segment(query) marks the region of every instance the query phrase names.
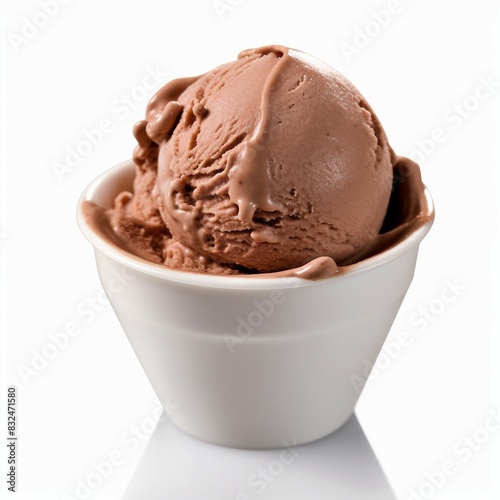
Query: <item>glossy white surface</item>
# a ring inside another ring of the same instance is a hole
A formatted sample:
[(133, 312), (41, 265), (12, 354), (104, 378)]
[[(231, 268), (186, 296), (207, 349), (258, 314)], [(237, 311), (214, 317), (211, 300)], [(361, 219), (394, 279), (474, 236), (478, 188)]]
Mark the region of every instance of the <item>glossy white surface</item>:
[[(358, 500), (396, 500), (394, 493), (356, 417), (351, 417), (343, 427), (326, 438), (303, 446), (298, 446), (291, 443), (289, 447), (271, 450), (240, 450), (211, 445), (194, 439), (175, 428), (164, 413), (126, 489), (124, 500), (134, 500), (140, 498), (183, 498), (188, 490), (191, 498), (203, 498), (207, 500), (219, 500), (223, 494), (230, 499), (248, 500), (252, 498), (302, 500), (309, 497), (318, 500), (329, 500), (333, 498), (350, 498)], [(199, 473), (209, 468), (210, 473)]]
[[(15, 498), (22, 500), (67, 500), (63, 493), (77, 499), (79, 481), (94, 479), (91, 499), (121, 499), (159, 416), (159, 402), (100, 287), (93, 252), (75, 223), (76, 202), (85, 186), (108, 167), (130, 157), (134, 144), (132, 125), (141, 118), (148, 98), (167, 79), (199, 73), (232, 58), (243, 48), (277, 42), (311, 52), (341, 71), (356, 84), (378, 115), (396, 152), (417, 158), (436, 204), (436, 222), (420, 248), (415, 276), (370, 379), (357, 403), (356, 416), (398, 499), (409, 500), (412, 491), (420, 490), (434, 500), (499, 500), (500, 432), (494, 430), (491, 414), (500, 408), (500, 345), (498, 334), (499, 232), (498, 118), (500, 70), (497, 3), (483, 0), (468, 5), (448, 0), (399, 1), (399, 12), (348, 59), (345, 51), (382, 9), (388, 9), (389, 1), (348, 2), (311, 0), (306, 3), (262, 0), (168, 2), (168, 7), (156, 0), (59, 2), (59, 11), (14, 50), (11, 39), (33, 20), (43, 21), (41, 4), (49, 0), (4, 3), (2, 70), (3, 155), (0, 167), (1, 347), (2, 384), (19, 386), (19, 492)], [(56, 167), (97, 128), (93, 146), (66, 171)], [(438, 489), (425, 486), (447, 461), (456, 464)], [(112, 455), (113, 471), (105, 477), (90, 476)], [(220, 471), (205, 461), (191, 482)], [(0, 397), (0, 423), (4, 422), (5, 397)], [(4, 445), (0, 446), (0, 469), (4, 470)], [(220, 484), (221, 498), (229, 478)], [(50, 348), (57, 338), (62, 348)], [(188, 485), (182, 497), (190, 498)]]

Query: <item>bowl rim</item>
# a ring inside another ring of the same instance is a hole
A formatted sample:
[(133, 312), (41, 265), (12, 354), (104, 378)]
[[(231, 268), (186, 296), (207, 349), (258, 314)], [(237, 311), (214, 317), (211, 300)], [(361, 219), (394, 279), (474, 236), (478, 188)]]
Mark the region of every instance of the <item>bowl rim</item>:
[(292, 276), (272, 276), (276, 273), (266, 273), (254, 275), (213, 275), (173, 269), (165, 266), (147, 261), (124, 250), (95, 232), (85, 218), (82, 208), (85, 201), (95, 201), (95, 194), (97, 190), (108, 183), (113, 185), (113, 181), (126, 175), (131, 175), (131, 170), (135, 168), (135, 163), (130, 159), (113, 166), (103, 172), (87, 185), (80, 197), (77, 204), (77, 223), (82, 233), (93, 246), (95, 251), (103, 254), (122, 265), (134, 270), (159, 279), (171, 281), (181, 284), (215, 288), (234, 289), (280, 289), (313, 286), (329, 283), (333, 280), (339, 282), (368, 272), (385, 265), (401, 257), (419, 245), (430, 229), (434, 221), (434, 204), (429, 190), (425, 187), (425, 195), (431, 217), (418, 228), (402, 241), (384, 251), (351, 265), (343, 267), (341, 274), (327, 278), (314, 280)]

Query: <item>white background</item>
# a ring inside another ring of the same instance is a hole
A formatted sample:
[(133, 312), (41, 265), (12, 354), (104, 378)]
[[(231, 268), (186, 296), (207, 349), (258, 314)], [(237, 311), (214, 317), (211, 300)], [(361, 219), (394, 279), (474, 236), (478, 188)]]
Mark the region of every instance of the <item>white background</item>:
[[(130, 156), (135, 143), (131, 130), (154, 91), (171, 78), (198, 74), (233, 58), (243, 49), (276, 42), (310, 52), (342, 72), (361, 90), (378, 115), (396, 152), (418, 159), (437, 208), (436, 224), (422, 245), (415, 278), (388, 339), (397, 354), (386, 355), (362, 395), (357, 408), (357, 417), (398, 499), (408, 499), (413, 489), (423, 498), (500, 500), (500, 432), (483, 430), (491, 412), (500, 412), (498, 320), (494, 318), (495, 282), (499, 276), (497, 263), (499, 219), (498, 163), (500, 68), (496, 65), (500, 11), (493, 1), (462, 2), (421, 0), (323, 1), (206, 0), (165, 2), (151, 1), (46, 0), (45, 15), (42, 0), (25, 0), (4, 8), (2, 69), (3, 117), (0, 230), (3, 355), (1, 423), (4, 437), (6, 385), (18, 386), (19, 475), (17, 499), (62, 499), (64, 492), (75, 496), (76, 485), (93, 471), (93, 464), (117, 452), (123, 460), (92, 494), (91, 498), (120, 499), (147, 444), (158, 402), (110, 307), (96, 302), (100, 289), (91, 247), (76, 228), (75, 209), (80, 192), (99, 173)], [(106, 131), (67, 172), (55, 171), (56, 163), (65, 164), (67, 154), (103, 123)], [(55, 335), (75, 324), (79, 332), (59, 351), (47, 348)], [(454, 463), (453, 472), (436, 488), (422, 486), (446, 462)], [(6, 494), (5, 457), (1, 457), (0, 497)], [(406, 331), (412, 343), (397, 351), (397, 340)], [(364, 480), (354, 467), (352, 481)], [(393, 9), (390, 20), (379, 11)], [(210, 462), (198, 474), (210, 474)], [(180, 498), (192, 498), (188, 488)]]

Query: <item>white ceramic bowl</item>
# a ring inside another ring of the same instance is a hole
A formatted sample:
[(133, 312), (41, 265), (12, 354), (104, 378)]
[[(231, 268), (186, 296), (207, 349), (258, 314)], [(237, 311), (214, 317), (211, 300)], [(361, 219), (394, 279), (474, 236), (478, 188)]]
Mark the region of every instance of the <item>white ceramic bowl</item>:
[(394, 247), (355, 265), (343, 275), (323, 280), (313, 281), (292, 277), (215, 276), (172, 270), (143, 260), (127, 253), (97, 234), (87, 223), (81, 211), (81, 203), (86, 199), (110, 208), (115, 196), (124, 189), (130, 190), (134, 174), (133, 162), (127, 161), (106, 171), (86, 188), (78, 205), (78, 222), (81, 230), (94, 247), (99, 275), (111, 303), (156, 393), (175, 424), (188, 433), (204, 440), (223, 445), (246, 448), (270, 448), (309, 442), (333, 432), (349, 419), (359, 396), (359, 388), (352, 380), (365, 379), (366, 360), (374, 364), (413, 277), (419, 244), (433, 224), (431, 220)]

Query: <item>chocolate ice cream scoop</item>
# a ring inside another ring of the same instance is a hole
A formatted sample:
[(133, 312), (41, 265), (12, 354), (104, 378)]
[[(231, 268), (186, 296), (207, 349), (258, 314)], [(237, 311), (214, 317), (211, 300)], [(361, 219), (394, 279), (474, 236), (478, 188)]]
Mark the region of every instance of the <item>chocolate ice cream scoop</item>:
[(243, 52), (236, 61), (213, 70), (190, 84), (177, 100), (168, 102), (156, 121), (167, 121), (172, 112), (181, 112), (179, 122), (170, 130), (151, 138), (159, 147), (158, 178), (154, 194), (163, 219), (174, 237), (200, 254), (221, 263), (234, 264), (262, 272), (277, 271), (300, 266), (313, 259), (326, 255), (341, 263), (358, 252), (378, 234), (386, 213), (392, 185), (391, 151), (378, 120), (359, 92), (342, 76), (317, 60), (301, 52), (283, 47), (272, 46)]
[[(310, 55), (283, 46), (267, 46), (240, 52), (238, 59), (197, 77), (174, 80), (162, 88), (149, 102), (145, 119), (136, 125), (134, 134), (139, 143), (133, 154), (137, 169), (133, 193), (123, 193), (117, 200), (112, 222), (114, 233), (120, 244), (138, 255), (174, 268), (219, 274), (279, 272), (305, 266), (313, 260), (317, 265), (310, 275), (334, 274), (339, 266), (351, 264), (391, 245), (426, 212), (424, 190), (417, 164), (395, 156), (376, 116), (359, 91), (342, 75)], [(392, 192), (391, 215), (387, 210)], [(403, 169), (405, 183), (400, 183)]]

